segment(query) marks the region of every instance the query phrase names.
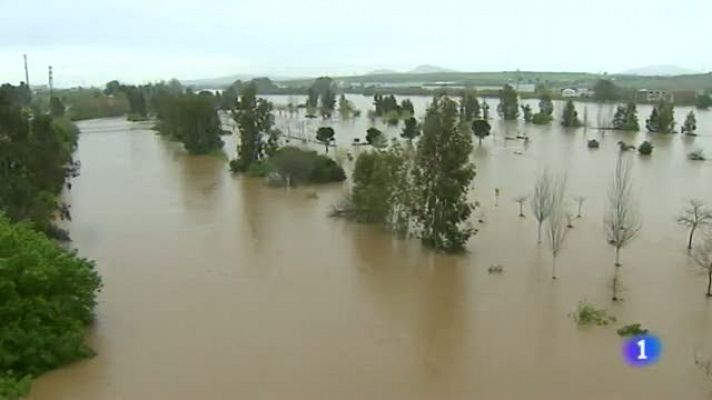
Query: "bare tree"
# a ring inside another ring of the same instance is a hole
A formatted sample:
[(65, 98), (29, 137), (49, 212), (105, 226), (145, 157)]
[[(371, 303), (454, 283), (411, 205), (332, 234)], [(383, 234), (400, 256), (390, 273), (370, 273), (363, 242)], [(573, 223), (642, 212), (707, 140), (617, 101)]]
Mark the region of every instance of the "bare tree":
[(677, 222), (682, 225), (690, 228), (688, 243), (688, 250), (693, 249), (693, 238), (697, 228), (712, 225), (712, 211), (701, 201), (693, 199), (688, 201), (688, 206), (685, 208), (677, 219)]
[(703, 241), (695, 246), (693, 251), (691, 253), (691, 258), (701, 267), (706, 271), (708, 276), (707, 293), (707, 297), (712, 297), (712, 234), (707, 233)]
[(531, 201), (531, 205), (532, 211), (538, 223), (538, 228), (537, 243), (541, 244), (541, 238), (542, 224), (550, 215), (552, 211), (552, 196), (553, 184), (551, 176), (547, 170), (544, 170), (539, 177), (535, 185)]
[(577, 196), (573, 199), (577, 202), (578, 210), (576, 218), (581, 218), (582, 216), (582, 208), (584, 203), (586, 199), (586, 197), (582, 196)]
[(604, 224), (607, 240), (615, 249), (616, 253), (613, 283), (613, 300), (617, 301), (618, 277), (618, 269), (621, 265), (620, 260), (620, 250), (631, 242), (637, 237), (642, 225), (641, 219), (638, 210), (638, 204), (633, 192), (630, 159), (622, 153), (618, 159), (614, 176), (608, 195), (608, 208), (604, 220)]
[(547, 221), (546, 230), (552, 254), (552, 279), (557, 279), (556, 274), (556, 263), (558, 254), (562, 248), (568, 232), (567, 221), (567, 216), (565, 208), (565, 202), (564, 198), (566, 182), (566, 178), (558, 178), (554, 184), (551, 195), (551, 212)]
[(522, 195), (515, 197), (513, 200), (519, 204), (519, 217), (525, 217), (523, 210), (524, 203), (527, 201), (528, 197), (527, 195)]

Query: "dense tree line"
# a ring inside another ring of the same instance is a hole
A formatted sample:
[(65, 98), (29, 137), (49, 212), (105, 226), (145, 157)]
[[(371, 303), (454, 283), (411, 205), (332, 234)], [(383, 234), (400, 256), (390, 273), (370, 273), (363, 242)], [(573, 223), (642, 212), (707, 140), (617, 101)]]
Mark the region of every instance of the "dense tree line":
[(176, 91), (166, 88), (161, 88), (155, 95), (155, 105), (159, 122), (157, 126), (160, 134), (182, 142), (186, 150), (192, 154), (204, 154), (221, 149), (224, 143), (220, 136), (222, 134), (221, 125), (217, 112), (218, 104), (217, 99), (211, 93), (207, 92), (196, 94), (189, 92)]
[(65, 107), (57, 97), (49, 98), (51, 113), (41, 113), (31, 109), (31, 96), (25, 85), (17, 87), (6, 84), (0, 87), (0, 267), (0, 383), (0, 399), (16, 399), (28, 393), (31, 379), (46, 371), (91, 355), (91, 351), (84, 342), (84, 327), (91, 321), (96, 291), (101, 284), (92, 263), (69, 252), (43, 234), (47, 233), (59, 238), (66, 238), (66, 234), (54, 227), (55, 216), (61, 209), (64, 216), (68, 216), (68, 210), (59, 202), (59, 195), (67, 178), (77, 172), (71, 156), (77, 144), (78, 129), (65, 118)]
[(55, 117), (48, 114), (32, 115), (28, 108), (29, 102), (23, 88), (5, 84), (0, 89), (0, 208), (12, 222), (28, 220), (35, 228), (47, 233), (59, 234), (52, 224), (55, 213), (61, 205), (58, 199), (66, 178), (77, 172), (71, 155), (77, 146), (78, 131), (76, 126), (63, 117), (64, 112), (60, 112), (59, 105), (55, 101), (55, 113), (62, 114)]

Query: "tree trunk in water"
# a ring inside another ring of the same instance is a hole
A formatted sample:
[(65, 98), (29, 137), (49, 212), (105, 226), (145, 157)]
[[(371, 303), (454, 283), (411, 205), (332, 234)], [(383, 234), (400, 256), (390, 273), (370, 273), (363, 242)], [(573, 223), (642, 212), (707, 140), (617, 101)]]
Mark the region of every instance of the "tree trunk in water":
[(617, 293), (618, 291), (618, 267), (614, 268), (614, 275), (612, 285), (613, 293), (612, 300), (614, 301), (618, 301)]
[(520, 205), (520, 215), (518, 216), (523, 217), (524, 217), (523, 210), (523, 203), (518, 204)]
[(712, 297), (712, 266), (708, 266), (708, 280), (707, 295), (708, 297)]
[(620, 247), (616, 247), (616, 258), (615, 265), (616, 267), (620, 267), (621, 266), (620, 259)]
[(537, 243), (540, 244), (541, 244), (541, 235), (542, 223), (540, 220), (538, 226), (538, 230)]
[(328, 155), (328, 144), (325, 144), (325, 150)]
[(691, 250), (692, 248), (693, 240), (693, 236), (695, 231), (695, 227), (692, 227), (690, 231), (690, 233), (688, 241), (688, 250)]
[(556, 257), (554, 254), (553, 258), (552, 267), (552, 279), (557, 279), (556, 274)]

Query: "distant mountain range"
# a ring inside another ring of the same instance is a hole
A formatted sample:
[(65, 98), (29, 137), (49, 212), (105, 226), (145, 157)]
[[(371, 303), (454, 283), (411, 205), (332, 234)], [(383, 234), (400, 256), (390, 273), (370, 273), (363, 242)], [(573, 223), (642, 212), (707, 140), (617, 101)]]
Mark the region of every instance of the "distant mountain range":
[(697, 74), (701, 72), (699, 71), (685, 68), (675, 65), (651, 65), (648, 66), (632, 69), (621, 72), (621, 74), (628, 75), (651, 76), (673, 76), (680, 75)]
[(403, 73), (404, 74), (417, 74), (440, 73), (444, 73), (459, 72), (455, 70), (437, 66), (424, 64), (425, 65), (420, 65), (411, 70), (402, 72), (390, 69), (382, 69), (371, 71), (366, 75), (382, 75)]

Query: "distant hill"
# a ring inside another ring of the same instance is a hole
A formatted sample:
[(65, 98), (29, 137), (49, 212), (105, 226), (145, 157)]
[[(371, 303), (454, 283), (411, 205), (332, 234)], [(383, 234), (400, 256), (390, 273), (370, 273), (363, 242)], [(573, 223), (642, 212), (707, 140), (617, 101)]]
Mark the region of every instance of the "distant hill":
[[(237, 74), (221, 77), (201, 79), (185, 80), (181, 80), (181, 84), (198, 89), (221, 89), (229, 86), (237, 80), (243, 81), (248, 81), (259, 78), (265, 78), (265, 75)], [(284, 77), (269, 77), (273, 80), (284, 80)]]
[(699, 74), (699, 71), (692, 70), (675, 65), (651, 65), (643, 67), (628, 70), (620, 73), (622, 75), (654, 76), (672, 76), (694, 74)]
[(422, 74), (443, 73), (452, 73), (457, 71), (450, 69), (437, 66), (424, 64), (425, 65), (420, 65), (409, 71), (406, 73), (415, 74)]
[(365, 75), (381, 75), (396, 74), (399, 72), (398, 71), (390, 69), (378, 69), (369, 72)]

